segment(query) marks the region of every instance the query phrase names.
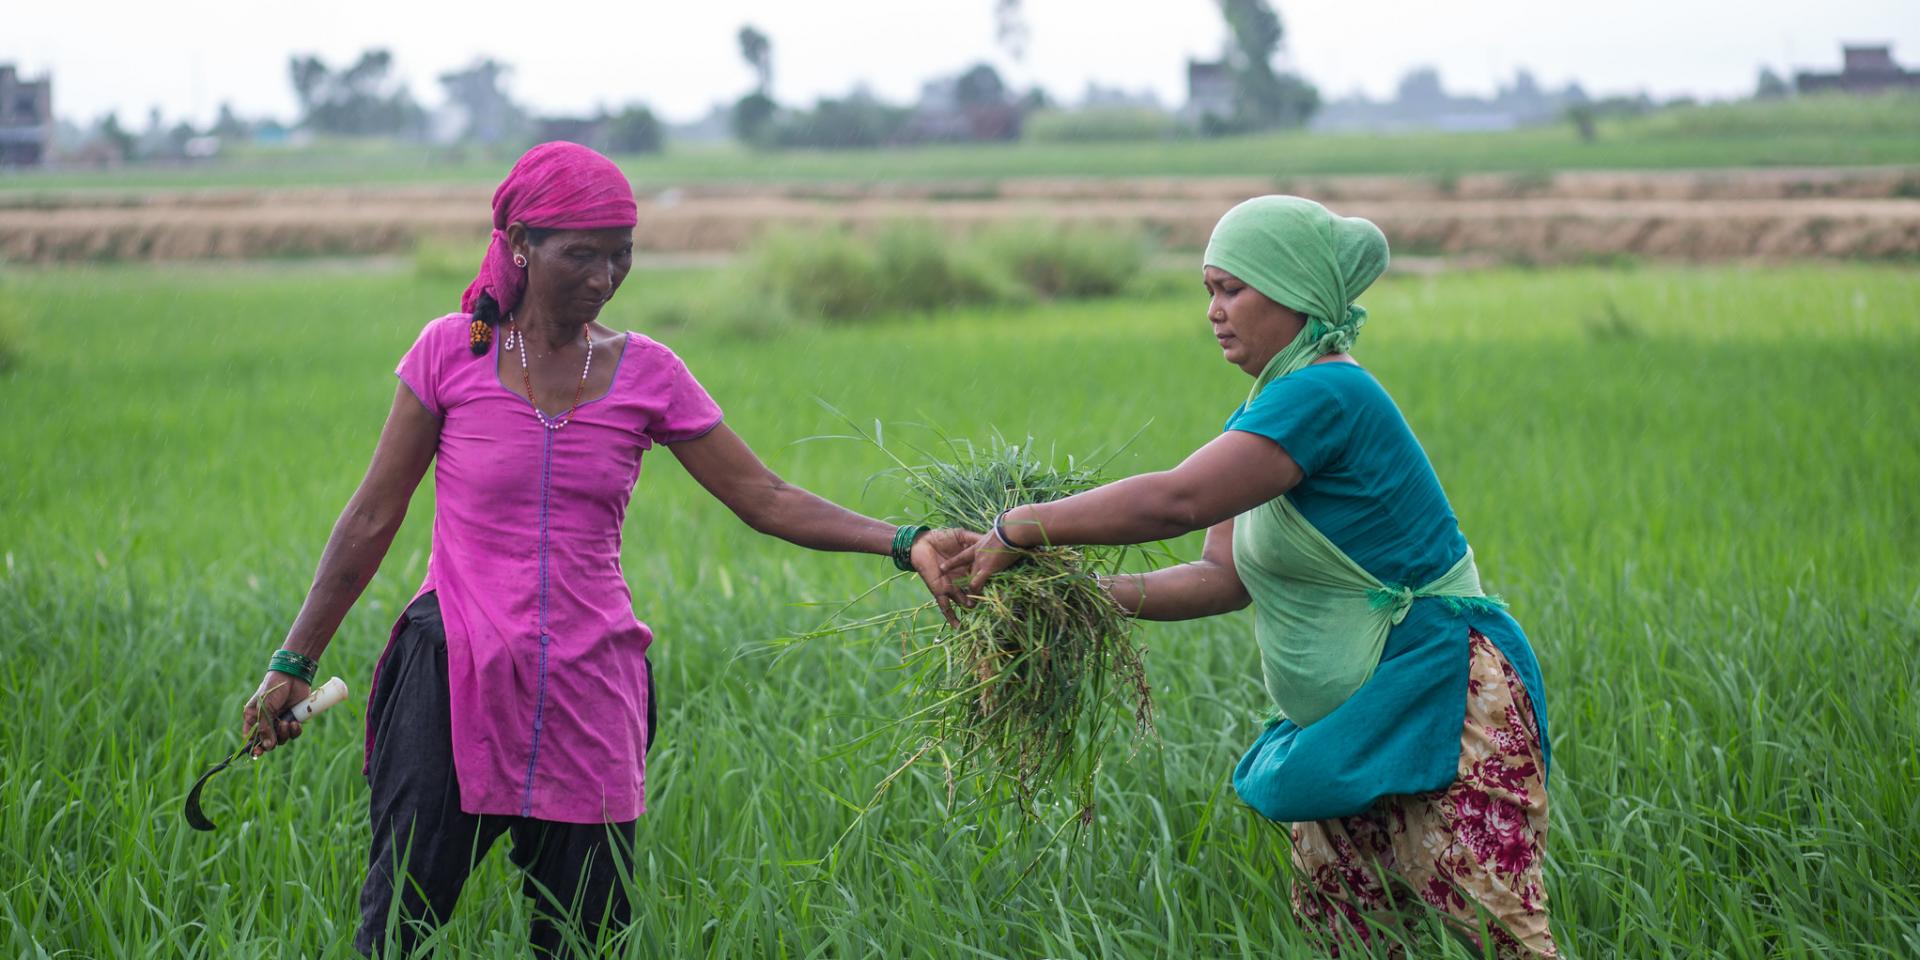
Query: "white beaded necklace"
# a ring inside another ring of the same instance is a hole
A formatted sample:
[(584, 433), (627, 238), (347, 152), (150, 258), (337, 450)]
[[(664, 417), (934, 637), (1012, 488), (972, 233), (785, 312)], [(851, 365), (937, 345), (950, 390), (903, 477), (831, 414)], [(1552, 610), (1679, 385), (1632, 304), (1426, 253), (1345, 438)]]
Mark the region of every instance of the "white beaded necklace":
[(528, 360), (525, 345), (526, 338), (524, 333), (517, 330), (513, 317), (509, 315), (508, 322), (509, 326), (505, 346), (512, 350), (517, 344), (527, 398), (541, 424), (550, 431), (556, 431), (566, 426), (579, 405), (590, 372), (593, 353), (593, 344), (590, 334), (584, 324), (582, 330), (586, 351), (585, 363), (572, 405), (560, 416), (551, 418), (542, 411), (535, 397), (531, 384)]

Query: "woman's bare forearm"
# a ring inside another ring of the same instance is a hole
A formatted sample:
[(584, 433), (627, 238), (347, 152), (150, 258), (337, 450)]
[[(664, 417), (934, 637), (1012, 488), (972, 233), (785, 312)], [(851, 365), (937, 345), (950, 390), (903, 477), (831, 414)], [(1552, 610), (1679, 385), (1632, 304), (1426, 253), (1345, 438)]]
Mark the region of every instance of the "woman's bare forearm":
[(698, 483), (754, 530), (812, 550), (836, 552), (858, 552), (884, 555), (890, 553), (894, 526), (839, 506), (803, 488), (786, 482), (768, 468), (725, 423), (699, 437), (669, 445), (670, 450)]
[(1243, 608), (1251, 602), (1233, 560), (1233, 520), (1229, 519), (1210, 527), (1204, 540), (1201, 559), (1144, 574), (1119, 575), (1103, 578), (1103, 583), (1123, 610), (1140, 619), (1167, 621), (1195, 619), (1232, 612)]
[(1114, 545), (1153, 542), (1212, 527), (1284, 493), (1300, 480), (1300, 468), (1276, 443), (1249, 434), (1228, 432), (1195, 452), (1174, 469), (1137, 475), (1056, 501), (1015, 507), (1003, 516), (1003, 528), (1013, 546), (1030, 548), (1046, 544)]
[(1103, 584), (1121, 608), (1139, 620), (1176, 621), (1204, 618), (1244, 609), (1250, 598), (1233, 572), (1205, 559), (1143, 574), (1122, 574), (1102, 578)]
[(1196, 515), (1182, 497), (1170, 473), (1162, 472), (1125, 478), (1058, 501), (1020, 506), (1006, 512), (1003, 529), (1018, 547), (1033, 547), (1048, 543), (1098, 545), (1138, 544), (1170, 539), (1209, 525), (1218, 519)]
[(775, 479), (773, 488), (746, 520), (753, 529), (808, 549), (833, 552), (855, 552), (882, 555), (890, 553), (895, 526), (842, 507), (811, 492)]

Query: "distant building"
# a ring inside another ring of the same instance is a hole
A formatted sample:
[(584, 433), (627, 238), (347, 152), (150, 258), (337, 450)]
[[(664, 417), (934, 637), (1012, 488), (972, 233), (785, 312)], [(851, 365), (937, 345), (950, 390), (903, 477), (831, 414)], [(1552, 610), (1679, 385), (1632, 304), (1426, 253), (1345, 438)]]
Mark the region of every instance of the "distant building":
[(1119, 108), (1158, 111), (1162, 110), (1158, 95), (1149, 88), (1134, 92), (1118, 87), (1105, 87), (1096, 82), (1089, 82), (1081, 99), (1081, 107), (1091, 109)]
[(1234, 116), (1234, 81), (1227, 63), (1223, 61), (1199, 61), (1189, 60), (1187, 65), (1188, 99), (1181, 116), (1189, 123), (1198, 124), (1208, 115), (1223, 120)]
[(1802, 93), (1839, 92), (1853, 94), (1872, 94), (1896, 90), (1920, 90), (1920, 72), (1906, 70), (1893, 60), (1889, 45), (1843, 45), (1843, 65), (1840, 73), (1797, 72), (1795, 80), (1796, 89)]
[(30, 167), (44, 165), (51, 148), (55, 125), (51, 104), (51, 79), (47, 76), (37, 81), (21, 80), (12, 64), (0, 64), (0, 167)]
[(1006, 101), (965, 103), (961, 93), (961, 77), (946, 77), (923, 83), (920, 97), (907, 121), (906, 134), (908, 140), (922, 142), (954, 142), (1016, 140), (1020, 135), (1023, 118), (1018, 104)]

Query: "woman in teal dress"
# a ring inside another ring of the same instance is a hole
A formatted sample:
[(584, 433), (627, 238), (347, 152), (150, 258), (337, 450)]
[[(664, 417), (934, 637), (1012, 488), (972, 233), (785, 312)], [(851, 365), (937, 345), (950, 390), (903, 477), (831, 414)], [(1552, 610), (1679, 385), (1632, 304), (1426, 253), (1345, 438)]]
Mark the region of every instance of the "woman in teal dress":
[(1475, 560), (1428, 459), (1386, 389), (1347, 353), (1367, 315), (1354, 301), (1388, 266), (1387, 240), (1374, 225), (1296, 197), (1267, 196), (1235, 206), (1216, 226), (1202, 264), (1210, 325), (1226, 360), (1255, 378), (1248, 400), (1227, 419), (1224, 432), (1172, 470), (1130, 477), (1063, 500), (1015, 507), (950, 568), (971, 564), (975, 588), (1038, 545), (1148, 543), (1205, 529), (1202, 557), (1194, 562), (1106, 582), (1117, 603), (1141, 619), (1185, 620), (1255, 607), (1255, 636), (1274, 718), (1237, 764), (1232, 784), (1259, 814), (1291, 826), (1295, 915), (1331, 949), (1372, 946), (1381, 924), (1413, 922), (1429, 907), (1477, 943), (1484, 934), (1501, 956), (1556, 956), (1542, 875), (1547, 822), (1548, 751), (1543, 683), (1527, 638), (1499, 600), (1482, 594)]

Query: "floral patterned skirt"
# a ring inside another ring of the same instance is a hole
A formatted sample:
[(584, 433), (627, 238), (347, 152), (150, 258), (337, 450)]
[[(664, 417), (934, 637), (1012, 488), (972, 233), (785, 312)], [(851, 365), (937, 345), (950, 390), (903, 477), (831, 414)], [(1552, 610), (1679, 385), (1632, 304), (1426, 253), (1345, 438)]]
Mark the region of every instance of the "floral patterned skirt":
[(1470, 636), (1470, 680), (1457, 777), (1453, 785), (1437, 792), (1387, 797), (1357, 816), (1292, 824), (1293, 906), (1303, 928), (1319, 936), (1336, 957), (1342, 944), (1371, 950), (1383, 926), (1411, 927), (1428, 910), (1440, 911), (1458, 934), (1479, 945), (1481, 931), (1489, 931), (1498, 957), (1555, 957), (1542, 872), (1548, 820), (1542, 754), (1531, 699), (1511, 665), (1487, 638), (1475, 630)]

